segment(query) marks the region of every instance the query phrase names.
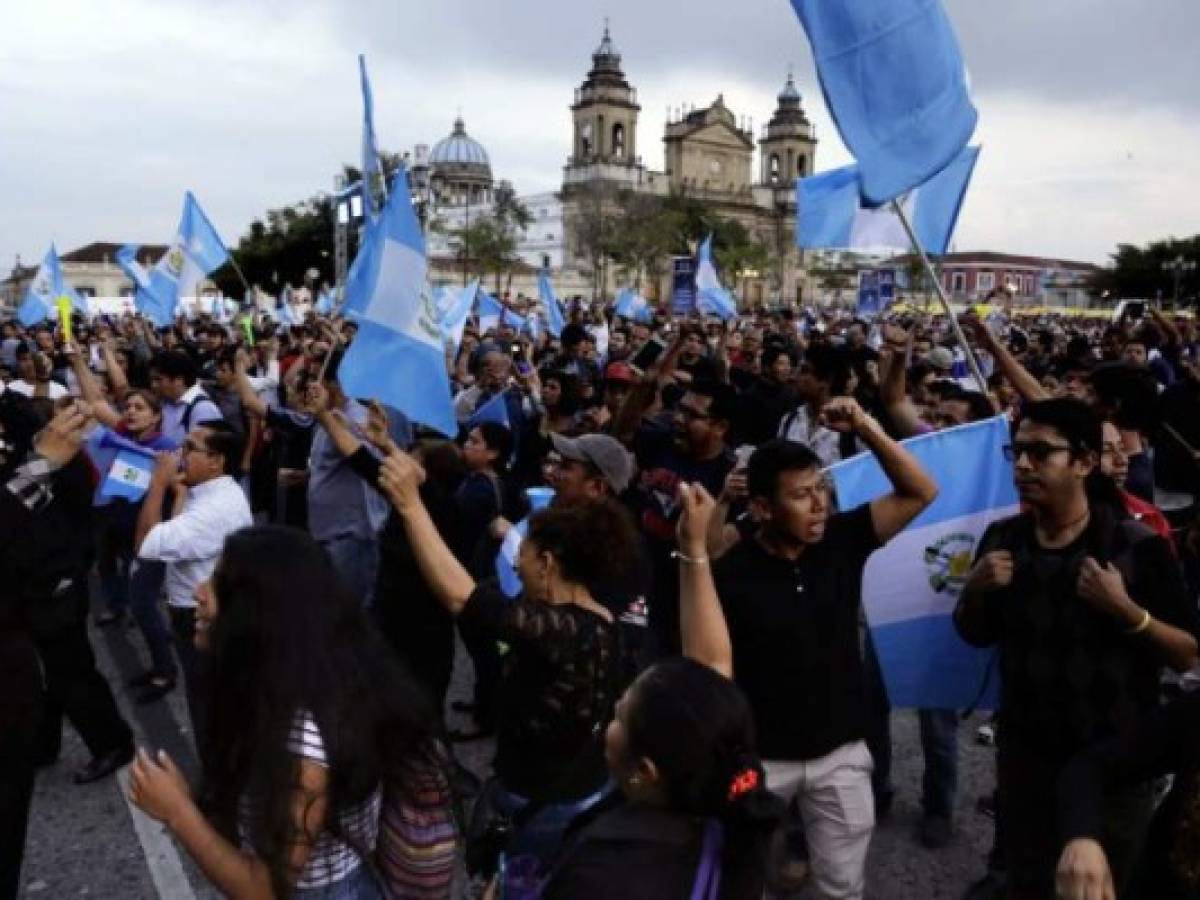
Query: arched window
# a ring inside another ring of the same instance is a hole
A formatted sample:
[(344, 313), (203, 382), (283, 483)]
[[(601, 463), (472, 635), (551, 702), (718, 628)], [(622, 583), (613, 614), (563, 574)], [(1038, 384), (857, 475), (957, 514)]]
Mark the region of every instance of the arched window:
[(808, 159), (806, 155), (801, 154), (798, 158), (797, 163), (797, 175), (802, 178), (807, 177), (808, 173), (807, 168), (808, 170), (807, 161)]
[(612, 155), (617, 158), (623, 158), (625, 154), (625, 132), (624, 125), (620, 123), (615, 123), (612, 128)]
[(772, 153), (769, 159), (769, 180), (772, 185), (778, 184), (780, 175), (780, 162), (778, 154)]

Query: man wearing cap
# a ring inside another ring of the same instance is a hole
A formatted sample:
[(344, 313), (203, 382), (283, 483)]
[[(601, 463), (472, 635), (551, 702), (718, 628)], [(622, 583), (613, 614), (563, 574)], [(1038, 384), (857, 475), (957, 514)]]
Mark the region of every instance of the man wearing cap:
[(604, 369), (603, 394), (602, 398), (605, 414), (605, 418), (602, 429), (606, 434), (610, 433), (611, 425), (633, 386), (635, 379), (635, 375), (630, 365), (624, 361), (613, 361)]
[[(557, 506), (593, 502), (607, 498), (618, 499), (628, 489), (634, 474), (634, 459), (617, 440), (605, 434), (586, 434), (572, 439), (553, 432), (550, 437), (554, 449), (547, 460), (547, 480), (556, 492), (551, 505)], [(625, 579), (597, 586), (594, 595), (607, 598), (622, 627), (621, 633), (625, 660), (638, 669), (645, 661), (648, 599), (653, 581), (653, 571), (644, 546), (639, 548), (638, 557), (629, 568), (629, 576)], [(499, 520), (495, 524), (494, 533), (507, 530), (509, 523)]]
[(952, 351), (947, 348), (941, 346), (932, 348), (924, 357), (924, 362), (934, 371), (937, 378), (951, 378), (954, 362), (954, 356)]

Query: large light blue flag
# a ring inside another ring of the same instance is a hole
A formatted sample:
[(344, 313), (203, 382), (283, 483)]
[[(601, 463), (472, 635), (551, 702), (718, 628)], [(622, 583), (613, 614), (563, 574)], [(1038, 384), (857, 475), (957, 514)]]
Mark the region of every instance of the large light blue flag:
[(560, 338), (565, 323), (562, 309), (551, 284), (548, 273), (544, 270), (538, 274), (538, 287), (539, 299), (545, 313), (548, 330), (553, 337)]
[(384, 209), (374, 222), (369, 222), (352, 272), (347, 282), (344, 311), (356, 320), (360, 329), (340, 365), (339, 380), (345, 392), (351, 396), (376, 398), (397, 408), (411, 419), (451, 436), (457, 432), (442, 339), (428, 279), (424, 239), (409, 196), (406, 168), (400, 166)]
[(712, 235), (710, 232), (698, 250), (697, 268), (695, 277), (696, 293), (696, 307), (699, 312), (708, 315), (714, 315), (725, 321), (737, 318), (736, 302), (731, 294), (721, 286), (712, 257), (711, 249)]
[(479, 288), (479, 281), (475, 280), (465, 287), (458, 289), (445, 287), (442, 299), (440, 325), (444, 339), (452, 345), (456, 352), (461, 344), (467, 321), (475, 302), (476, 293)]
[(89, 309), (85, 301), (70, 285), (63, 276), (61, 264), (53, 243), (43, 259), (17, 311), (17, 318), (23, 326), (30, 327), (46, 320), (58, 318), (57, 300), (64, 295), (70, 299), (72, 307), (85, 315), (89, 315)]
[[(862, 203), (859, 166), (851, 165), (797, 180), (797, 246), (808, 249), (826, 248), (874, 250), (887, 248), (908, 251), (912, 248), (902, 223), (890, 205), (869, 208)], [(922, 246), (928, 253), (940, 255), (946, 253), (979, 153), (979, 147), (967, 147), (952, 162), (926, 182), (909, 191), (900, 203)]]
[(231, 256), (217, 232), (190, 191), (185, 196), (179, 227), (167, 251), (148, 274), (136, 261), (137, 245), (126, 245), (116, 254), (117, 262), (136, 284), (135, 307), (161, 328), (171, 324), (180, 301), (183, 297), (195, 295), (197, 287), (204, 277), (227, 262)]
[(629, 288), (625, 288), (618, 293), (614, 307), (614, 312), (625, 319), (642, 324), (650, 324), (653, 320), (654, 310), (646, 299)]
[[(940, 496), (903, 531), (870, 557), (863, 573), (862, 592), (864, 607), (893, 708), (963, 709), (974, 706), (993, 709), (998, 693), (998, 675), (993, 660), (994, 651), (972, 648), (959, 638), (950, 617), (971, 568), (978, 541), (989, 523), (1020, 511), (1011, 464), (1004, 459), (1003, 448), (1009, 441), (1009, 426), (1005, 417), (999, 417), (905, 440), (904, 444), (939, 485)], [(840, 508), (846, 511), (892, 490), (875, 457), (862, 454), (830, 467)]]
[(366, 66), (364, 55), (360, 54), (359, 59), (361, 89), (363, 106), (362, 149), (362, 198), (364, 213), (368, 218), (374, 218), (376, 214), (375, 186), (377, 181), (381, 185), (385, 184), (385, 177), (378, 152), (373, 119), (373, 96)]
[(861, 190), (870, 205), (880, 205), (927, 181), (955, 158), (970, 139), (978, 118), (970, 97), (964, 62), (952, 27), (940, 0), (791, 0), (810, 41), (825, 99), (843, 140), (861, 168)]
[(506, 398), (504, 393), (500, 393), (490, 399), (476, 410), (467, 422), (468, 427), (472, 428), (486, 422), (491, 422), (502, 425), (511, 430), (511, 426)]

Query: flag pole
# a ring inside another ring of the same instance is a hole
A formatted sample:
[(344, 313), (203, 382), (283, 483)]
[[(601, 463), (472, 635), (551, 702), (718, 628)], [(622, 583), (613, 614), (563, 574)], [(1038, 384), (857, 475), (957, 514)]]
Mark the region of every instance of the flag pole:
[(977, 359), (969, 346), (936, 274), (928, 257), (898, 200), (892, 199), (891, 206), (903, 226), (913, 248), (920, 258), (927, 274), (934, 286), (935, 291), (949, 321), (956, 339), (962, 347), (969, 367), (981, 393), (987, 396), (987, 385), (980, 368)]
[(231, 252), (229, 255), (229, 262), (232, 265), (244, 288), (247, 293), (251, 290), (250, 286), (242, 271), (238, 265), (234, 256)]

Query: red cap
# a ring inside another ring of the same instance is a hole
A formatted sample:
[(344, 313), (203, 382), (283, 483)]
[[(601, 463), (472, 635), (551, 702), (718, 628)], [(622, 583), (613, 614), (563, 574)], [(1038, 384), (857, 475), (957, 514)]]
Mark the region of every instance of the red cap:
[(607, 366), (604, 372), (604, 380), (618, 382), (633, 383), (635, 380), (634, 372), (628, 363), (623, 361), (614, 361)]

